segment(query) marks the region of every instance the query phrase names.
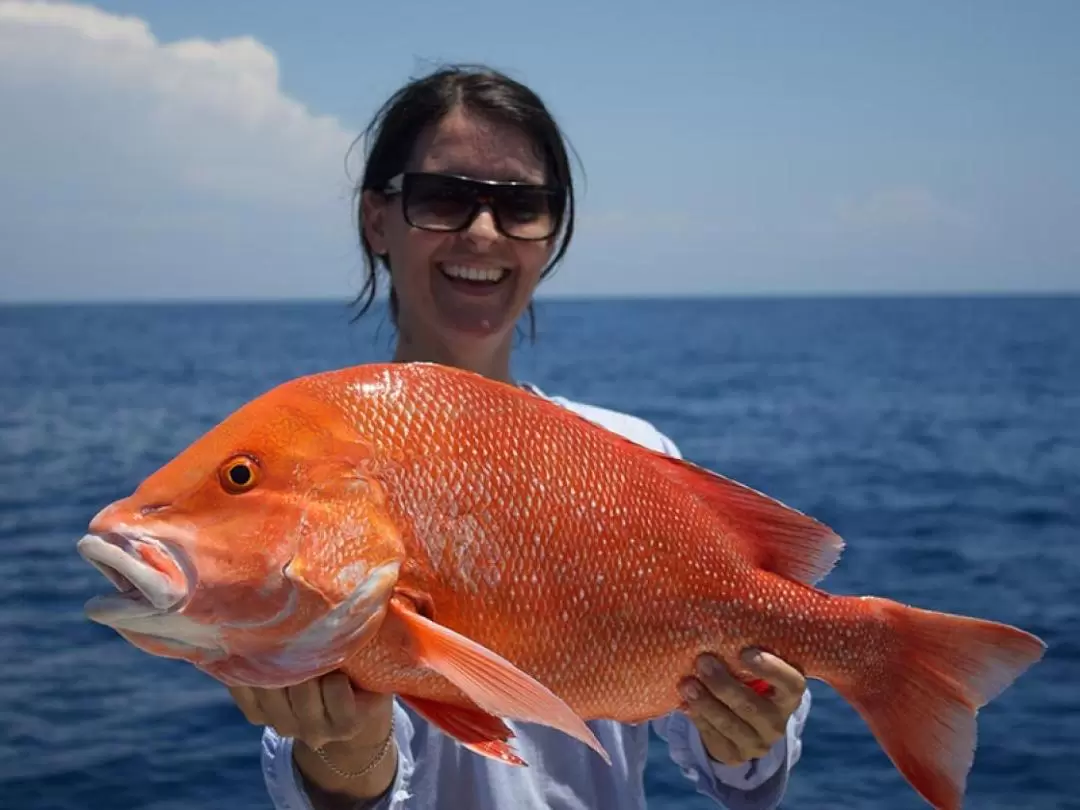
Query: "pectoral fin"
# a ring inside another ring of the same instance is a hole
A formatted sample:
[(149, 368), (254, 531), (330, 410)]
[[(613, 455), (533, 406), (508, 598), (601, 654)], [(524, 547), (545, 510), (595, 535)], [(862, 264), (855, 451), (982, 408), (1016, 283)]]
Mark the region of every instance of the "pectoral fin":
[(418, 663), (437, 672), (460, 689), (482, 710), (492, 715), (541, 724), (557, 729), (588, 744), (610, 765), (610, 757), (583, 720), (562, 700), (537, 681), (494, 652), (459, 634), (419, 615), (401, 600), (395, 598), (390, 602), (389, 616), (399, 621)]

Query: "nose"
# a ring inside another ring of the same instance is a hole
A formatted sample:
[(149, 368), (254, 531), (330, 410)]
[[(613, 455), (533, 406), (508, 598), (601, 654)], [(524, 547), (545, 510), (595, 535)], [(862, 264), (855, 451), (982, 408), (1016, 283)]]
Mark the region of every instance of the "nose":
[(482, 205), (466, 231), (466, 235), (470, 240), (480, 243), (489, 243), (495, 241), (499, 235), (492, 212), (487, 205)]

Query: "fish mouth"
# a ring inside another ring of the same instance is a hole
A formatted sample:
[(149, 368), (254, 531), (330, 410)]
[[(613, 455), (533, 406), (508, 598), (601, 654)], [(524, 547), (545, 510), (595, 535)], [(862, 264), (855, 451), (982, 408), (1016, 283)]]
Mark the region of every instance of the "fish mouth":
[(157, 538), (139, 533), (108, 532), (100, 534), (86, 534), (78, 541), (77, 548), (81, 556), (101, 572), (117, 590), (113, 593), (94, 597), (87, 602), (84, 609), (90, 620), (111, 625), (127, 620), (163, 615), (181, 609), (190, 590), (190, 576), (180, 552)]

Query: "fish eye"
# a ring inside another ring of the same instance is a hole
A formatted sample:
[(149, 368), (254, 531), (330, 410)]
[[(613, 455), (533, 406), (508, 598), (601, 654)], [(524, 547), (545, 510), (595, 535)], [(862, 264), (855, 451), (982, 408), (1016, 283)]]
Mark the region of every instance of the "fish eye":
[(254, 487), (258, 479), (258, 467), (254, 460), (246, 456), (237, 456), (226, 462), (220, 469), (219, 477), (225, 490), (233, 494), (238, 494), (249, 490)]

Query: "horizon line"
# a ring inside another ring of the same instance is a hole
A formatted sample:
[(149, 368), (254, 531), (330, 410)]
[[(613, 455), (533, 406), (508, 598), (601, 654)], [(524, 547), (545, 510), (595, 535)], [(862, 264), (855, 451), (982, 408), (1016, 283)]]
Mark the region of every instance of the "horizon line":
[[(999, 299), (1080, 298), (1080, 290), (959, 290), (904, 291), (898, 290), (852, 291), (717, 292), (643, 293), (585, 293), (536, 295), (533, 300), (537, 303), (642, 302), (666, 302), (740, 300), (817, 300), (840, 299), (853, 300), (899, 299)], [(211, 305), (335, 304), (350, 307), (355, 298), (351, 296), (219, 296), (199, 297), (61, 298), (33, 298), (0, 300), (0, 307), (39, 306), (120, 306)], [(372, 304), (385, 305), (387, 300), (385, 295), (376, 298)]]

